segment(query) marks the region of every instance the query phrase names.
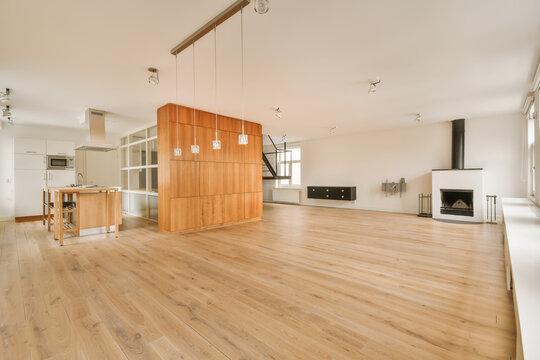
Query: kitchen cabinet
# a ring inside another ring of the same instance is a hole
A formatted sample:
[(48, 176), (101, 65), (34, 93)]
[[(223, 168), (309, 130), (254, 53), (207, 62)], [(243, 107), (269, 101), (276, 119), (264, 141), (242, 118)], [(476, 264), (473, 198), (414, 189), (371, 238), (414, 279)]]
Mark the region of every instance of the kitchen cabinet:
[(14, 150), (15, 154), (37, 154), (46, 155), (46, 141), (40, 139), (18, 138), (14, 138)]
[(71, 156), (75, 156), (75, 143), (67, 141), (60, 141), (46, 140), (46, 151), (47, 155), (54, 155)]
[(46, 185), (46, 170), (41, 170), (17, 169), (15, 172), (15, 217), (20, 217), (37, 216), (42, 214), (42, 190)]
[(28, 154), (14, 154), (14, 168), (17, 170), (46, 170), (46, 155)]
[(47, 180), (46, 182), (48, 187), (64, 187), (76, 183), (75, 174), (75, 170), (47, 170)]

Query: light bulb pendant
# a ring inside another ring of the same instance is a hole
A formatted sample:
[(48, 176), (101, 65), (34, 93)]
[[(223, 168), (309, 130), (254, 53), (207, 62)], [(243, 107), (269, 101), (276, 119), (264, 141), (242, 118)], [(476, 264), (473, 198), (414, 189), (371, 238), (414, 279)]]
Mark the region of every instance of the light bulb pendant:
[(254, 5), (254, 11), (260, 14), (265, 14), (268, 12), (269, 8), (269, 0), (255, 0)]
[(194, 154), (198, 154), (199, 152), (199, 145), (191, 145), (191, 152)]
[(216, 139), (212, 141), (213, 150), (217, 150), (221, 149), (221, 141)]
[(246, 134), (239, 134), (239, 138), (238, 143), (241, 145), (247, 145), (248, 143), (248, 135)]
[(175, 148), (174, 151), (174, 155), (176, 156), (180, 156), (182, 155), (182, 151), (181, 148)]

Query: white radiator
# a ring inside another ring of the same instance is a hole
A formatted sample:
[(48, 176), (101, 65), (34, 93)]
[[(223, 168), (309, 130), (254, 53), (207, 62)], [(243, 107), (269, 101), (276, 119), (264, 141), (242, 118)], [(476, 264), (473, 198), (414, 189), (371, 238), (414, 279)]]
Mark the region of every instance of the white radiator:
[(280, 202), (289, 203), (300, 204), (301, 194), (301, 189), (297, 188), (274, 188), (272, 191), (272, 200), (275, 202)]

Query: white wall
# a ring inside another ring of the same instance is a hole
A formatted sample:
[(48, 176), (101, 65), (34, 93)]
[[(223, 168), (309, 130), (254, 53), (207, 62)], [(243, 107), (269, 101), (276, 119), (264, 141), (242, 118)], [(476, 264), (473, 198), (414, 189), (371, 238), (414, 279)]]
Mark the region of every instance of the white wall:
[(499, 218), (502, 213), (500, 197), (527, 197), (527, 178), (526, 174), (527, 152), (526, 123), (522, 114), (509, 115), (470, 120), (466, 120), (465, 133), (465, 161), (466, 167), (484, 167), (484, 195), (497, 195), (499, 199), (497, 213)]
[[(30, 138), (50, 140), (57, 140), (72, 141), (77, 144), (83, 142), (87, 136), (87, 130), (37, 125), (22, 125), (8, 126), (4, 123), (0, 133), (0, 221), (13, 219), (14, 213), (14, 166), (13, 162), (14, 154), (14, 138)], [(96, 179), (101, 180), (104, 174), (104, 169), (107, 173), (114, 166), (114, 171), (107, 174), (108, 180), (106, 185), (119, 185), (119, 172), (118, 167), (117, 150), (107, 153), (106, 159), (101, 157), (90, 164), (93, 164), (87, 171), (88, 177), (94, 174)], [(115, 145), (119, 144), (119, 137), (114, 134), (108, 134), (107, 141)]]
[(0, 221), (10, 220), (14, 215), (14, 188), (13, 184), (14, 176), (13, 151), (13, 137), (0, 130)]
[(535, 153), (534, 157), (535, 163), (535, 192), (536, 192), (534, 200), (539, 207), (540, 205), (540, 89), (535, 94), (535, 112), (536, 116), (535, 120)]
[[(418, 212), (418, 193), (431, 193), (431, 170), (435, 168), (449, 168), (451, 164), (451, 122), (414, 126), (406, 128), (348, 135), (302, 142), (302, 185), (304, 189), (302, 197), (302, 204), (414, 213)], [(514, 114), (481, 119), (466, 119), (465, 167), (481, 167), (485, 169), (485, 192), (503, 197), (521, 197), (526, 195), (526, 178), (522, 176), (523, 152), (524, 141), (523, 132), (524, 123), (520, 114)], [(357, 186), (357, 202), (349, 202), (307, 199), (305, 188), (312, 185)], [(386, 197), (381, 190), (381, 183), (385, 181), (398, 181), (403, 176), (407, 183), (407, 190), (401, 198), (397, 195)]]

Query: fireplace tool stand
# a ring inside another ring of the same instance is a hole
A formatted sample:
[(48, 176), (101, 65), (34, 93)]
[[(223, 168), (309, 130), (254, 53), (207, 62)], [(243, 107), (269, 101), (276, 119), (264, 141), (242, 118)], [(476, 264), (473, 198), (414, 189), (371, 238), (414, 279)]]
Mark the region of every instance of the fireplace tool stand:
[(485, 221), (489, 224), (496, 224), (497, 222), (497, 196), (495, 195), (486, 195), (486, 209), (487, 221)]
[(426, 217), (431, 218), (432, 216), (432, 194), (426, 194), (420, 193), (418, 199), (418, 207), (419, 211), (418, 216), (421, 217)]

